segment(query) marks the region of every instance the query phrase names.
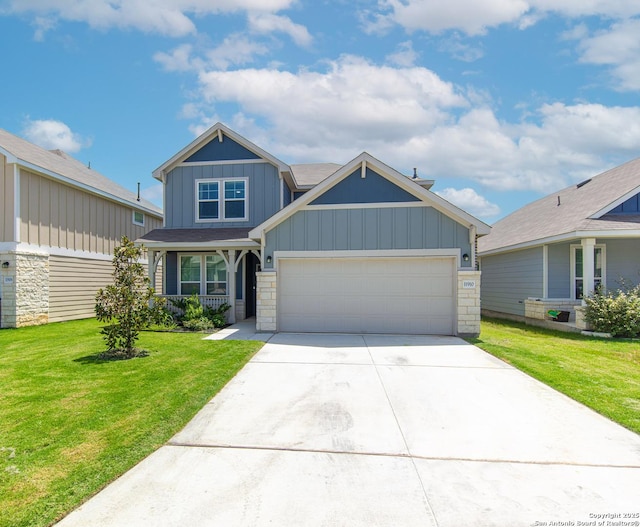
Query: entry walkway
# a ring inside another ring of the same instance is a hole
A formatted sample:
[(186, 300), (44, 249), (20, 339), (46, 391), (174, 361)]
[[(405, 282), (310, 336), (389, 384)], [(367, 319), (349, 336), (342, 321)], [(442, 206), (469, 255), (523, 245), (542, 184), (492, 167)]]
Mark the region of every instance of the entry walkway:
[(59, 527), (144, 527), (360, 526), (419, 527), (522, 527), (594, 521), (598, 514), (638, 513), (640, 489), (640, 437), (457, 338), (416, 336), (276, 334), (211, 402), (167, 444), (59, 523)]

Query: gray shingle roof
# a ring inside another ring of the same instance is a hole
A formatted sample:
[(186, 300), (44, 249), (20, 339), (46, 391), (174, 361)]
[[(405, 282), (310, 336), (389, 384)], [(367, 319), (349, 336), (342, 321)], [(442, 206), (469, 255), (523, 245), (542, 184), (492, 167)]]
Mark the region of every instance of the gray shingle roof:
[(55, 173), (63, 179), (68, 180), (69, 184), (76, 184), (81, 187), (88, 187), (101, 194), (110, 196), (119, 201), (126, 201), (134, 208), (147, 210), (161, 217), (163, 211), (151, 202), (143, 199), (137, 201), (135, 194), (65, 153), (59, 150), (49, 151), (16, 136), (0, 128), (0, 148), (4, 150), (16, 158), (21, 162), (38, 167), (46, 172)]
[(201, 228), (181, 229), (161, 228), (152, 230), (135, 241), (138, 243), (161, 242), (172, 243), (203, 243), (217, 241), (237, 241), (244, 240), (249, 241), (248, 235), (250, 228)]
[(309, 187), (314, 186), (322, 181), (338, 170), (342, 165), (334, 163), (311, 163), (307, 164), (300, 164), (290, 165), (292, 173), (296, 182), (299, 187)]
[(640, 216), (634, 215), (604, 214), (603, 210), (610, 208), (617, 200), (635, 191), (640, 193), (640, 157), (596, 176), (581, 184), (571, 186), (540, 199), (521, 208), (492, 225), (491, 234), (478, 240), (478, 249), (480, 253), (504, 249), (525, 244), (530, 244), (550, 238), (577, 232), (591, 231), (634, 230), (640, 229)]

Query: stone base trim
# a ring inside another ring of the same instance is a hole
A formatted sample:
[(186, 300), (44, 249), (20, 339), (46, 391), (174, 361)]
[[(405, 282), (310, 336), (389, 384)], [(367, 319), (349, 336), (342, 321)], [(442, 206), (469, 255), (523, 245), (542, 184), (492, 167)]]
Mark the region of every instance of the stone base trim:
[(470, 337), (477, 337), (480, 333), (481, 310), (480, 297), (480, 285), (481, 271), (458, 271), (457, 276), (457, 326), (456, 335)]
[(277, 327), (277, 275), (275, 271), (262, 271), (256, 273), (256, 331), (276, 331)]
[(581, 300), (561, 299), (549, 299), (529, 298), (525, 300), (525, 318), (543, 320), (549, 320), (550, 316), (546, 313), (550, 310), (565, 311), (570, 312), (570, 320), (574, 319), (575, 308), (581, 305)]

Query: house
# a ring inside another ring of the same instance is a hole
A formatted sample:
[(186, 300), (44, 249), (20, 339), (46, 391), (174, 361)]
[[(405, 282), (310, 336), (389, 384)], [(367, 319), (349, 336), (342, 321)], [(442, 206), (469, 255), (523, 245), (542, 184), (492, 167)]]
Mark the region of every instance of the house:
[(0, 328), (16, 327), (95, 316), (95, 296), (98, 289), (112, 282), (112, 263), (113, 251), (123, 235), (135, 240), (147, 231), (162, 226), (162, 212), (157, 206), (143, 200), (138, 201), (135, 195), (61, 151), (48, 151), (0, 129), (0, 194), (2, 201), (0, 212)]
[[(407, 177), (364, 152), (345, 165), (330, 164), (288, 165), (223, 125), (218, 123), (155, 170), (152, 175), (164, 184), (165, 224), (136, 240), (146, 247), (154, 264), (163, 261), (163, 291), (170, 299), (195, 293), (208, 305), (230, 304), (229, 322), (255, 316), (257, 330), (301, 332), (357, 332), (476, 335), (479, 331), (479, 273), (476, 269), (475, 239), (488, 233), (490, 227), (429, 191), (433, 181)], [(155, 265), (149, 268), (155, 280)]]
[(548, 309), (568, 311), (573, 321), (577, 307), (577, 327), (585, 328), (581, 307), (583, 296), (601, 288), (617, 289), (622, 281), (634, 286), (640, 282), (640, 158), (554, 193), (525, 206), (494, 224), (490, 235), (479, 240), (478, 248), (482, 273), (482, 311), (486, 314), (532, 321), (548, 318)]

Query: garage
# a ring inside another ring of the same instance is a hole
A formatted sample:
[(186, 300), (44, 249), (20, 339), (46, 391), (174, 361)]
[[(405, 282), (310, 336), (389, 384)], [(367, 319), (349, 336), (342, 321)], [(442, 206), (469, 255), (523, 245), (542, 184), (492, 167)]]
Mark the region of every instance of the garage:
[(450, 335), (455, 333), (455, 310), (454, 293), (455, 259), (448, 257), (387, 257), (347, 258), (283, 258), (278, 260), (277, 320), (279, 331), (299, 332), (391, 333), (400, 334), (435, 334)]

